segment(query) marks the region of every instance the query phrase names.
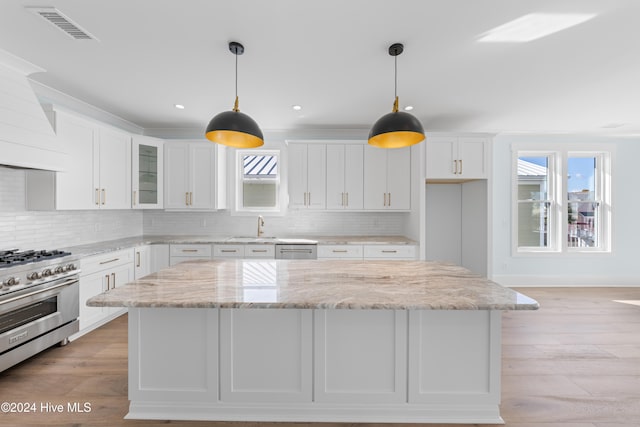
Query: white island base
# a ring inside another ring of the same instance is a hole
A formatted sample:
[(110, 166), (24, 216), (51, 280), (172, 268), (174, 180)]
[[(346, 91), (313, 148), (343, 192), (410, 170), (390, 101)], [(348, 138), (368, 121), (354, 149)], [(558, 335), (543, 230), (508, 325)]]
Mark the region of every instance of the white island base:
[(501, 310), (301, 309), (133, 308), (129, 307), (129, 419), (295, 422), (490, 423), (503, 424), (500, 414)]

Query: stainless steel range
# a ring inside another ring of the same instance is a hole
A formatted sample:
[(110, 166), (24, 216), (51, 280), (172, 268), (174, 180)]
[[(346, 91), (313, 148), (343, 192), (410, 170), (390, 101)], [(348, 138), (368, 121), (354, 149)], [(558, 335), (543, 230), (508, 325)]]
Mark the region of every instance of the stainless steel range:
[(79, 330), (79, 270), (76, 265), (79, 259), (68, 252), (60, 251), (36, 251), (0, 250), (0, 372), (55, 344), (65, 345), (68, 341), (68, 337)]

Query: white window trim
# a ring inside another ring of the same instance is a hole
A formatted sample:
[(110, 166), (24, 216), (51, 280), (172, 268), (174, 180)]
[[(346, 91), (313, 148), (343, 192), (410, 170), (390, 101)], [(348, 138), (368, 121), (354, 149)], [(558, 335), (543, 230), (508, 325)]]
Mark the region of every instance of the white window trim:
[[(610, 255), (612, 251), (612, 237), (613, 233), (612, 220), (612, 166), (614, 155), (612, 144), (592, 143), (579, 144), (573, 143), (559, 143), (555, 144), (541, 143), (513, 143), (512, 147), (511, 178), (512, 189), (511, 206), (511, 240), (512, 256), (517, 257), (538, 256), (542, 257), (575, 256), (590, 254)], [(599, 223), (600, 243), (598, 247), (569, 247), (566, 236), (568, 235), (568, 216), (567, 199), (568, 189), (566, 171), (568, 156), (575, 157), (599, 157), (600, 165), (602, 172), (599, 176), (601, 181), (595, 183), (601, 192), (602, 198), (602, 217)], [(549, 210), (549, 220), (556, 223), (549, 226), (549, 237), (553, 242), (547, 247), (530, 247), (522, 248), (518, 246), (518, 175), (517, 166), (518, 158), (527, 156), (534, 157), (551, 156), (549, 168), (549, 193), (548, 198), (552, 200)]]
[[(252, 149), (246, 150), (236, 149), (234, 159), (234, 169), (233, 192), (235, 199), (232, 205), (233, 206), (232, 215), (237, 216), (253, 216), (257, 214), (263, 214), (271, 216), (280, 216), (284, 215), (284, 211), (282, 207), (286, 205), (283, 202), (283, 181), (282, 176), (283, 158), (281, 150), (277, 149)], [(240, 205), (243, 198), (243, 188), (242, 184), (244, 180), (243, 159), (244, 155), (257, 155), (255, 154), (274, 155), (278, 157), (278, 174), (275, 180), (277, 187), (277, 195), (276, 206), (272, 208), (246, 208)]]

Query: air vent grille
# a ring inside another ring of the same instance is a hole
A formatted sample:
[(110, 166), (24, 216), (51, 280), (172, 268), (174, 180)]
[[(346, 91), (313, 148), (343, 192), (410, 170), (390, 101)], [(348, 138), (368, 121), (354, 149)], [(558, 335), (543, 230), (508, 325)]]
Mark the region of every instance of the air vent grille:
[(45, 8), (27, 7), (28, 10), (42, 17), (69, 36), (77, 40), (97, 40), (97, 38), (92, 35), (81, 27), (76, 23), (56, 9), (51, 7)]

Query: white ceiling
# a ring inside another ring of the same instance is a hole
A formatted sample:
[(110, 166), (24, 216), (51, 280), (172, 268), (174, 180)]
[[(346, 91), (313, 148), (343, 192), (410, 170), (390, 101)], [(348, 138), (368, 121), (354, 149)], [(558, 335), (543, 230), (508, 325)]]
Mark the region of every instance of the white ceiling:
[[(398, 59), (400, 106), (410, 104), (427, 131), (590, 133), (640, 136), (640, 0), (226, 0), (16, 0), (0, 2), (0, 47), (47, 70), (30, 78), (146, 128), (204, 128), (213, 115), (232, 108), (234, 97), (234, 56), (227, 50), (229, 40), (244, 43), (246, 53), (239, 57), (239, 83), (240, 109), (254, 118), (264, 130), (291, 129), (367, 129), (382, 115), (392, 110), (394, 59), (386, 51), (392, 42), (403, 42), (406, 50)], [(521, 44), (477, 43), (479, 34), (530, 12), (577, 12), (598, 14), (594, 19), (575, 27), (532, 42)], [(54, 6), (100, 40), (74, 40), (28, 10), (24, 6)], [(303, 105), (303, 111), (292, 111), (293, 104)], [(185, 104), (185, 110), (174, 109), (176, 103)]]

